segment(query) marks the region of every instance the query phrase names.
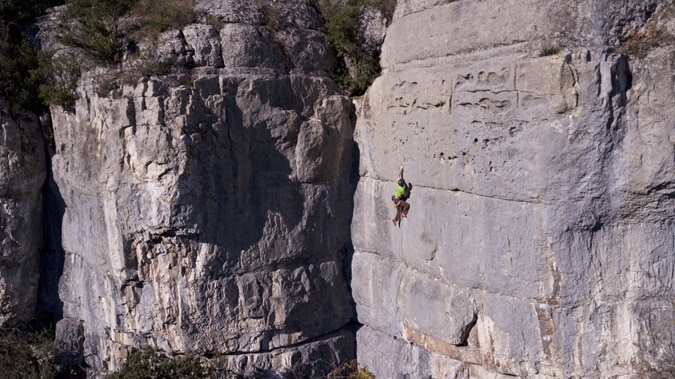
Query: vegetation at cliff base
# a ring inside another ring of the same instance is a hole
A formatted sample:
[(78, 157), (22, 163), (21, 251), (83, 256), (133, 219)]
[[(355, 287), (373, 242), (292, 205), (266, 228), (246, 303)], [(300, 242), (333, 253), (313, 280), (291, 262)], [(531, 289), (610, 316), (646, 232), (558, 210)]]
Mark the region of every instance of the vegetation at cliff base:
[(191, 354), (174, 358), (171, 358), (163, 354), (149, 350), (135, 350), (129, 356), (118, 372), (108, 375), (107, 379), (176, 379), (209, 378), (214, 377), (214, 371), (203, 364), (198, 356)]
[(359, 367), (357, 360), (353, 358), (353, 360), (348, 361), (341, 365), (334, 368), (331, 373), (327, 377), (327, 379), (376, 379), (374, 375), (370, 372), (369, 372), (367, 368)]
[[(296, 378), (307, 377), (307, 367), (301, 365), (292, 368), (288, 371), (264, 370), (254, 370), (254, 374), (245, 374), (232, 372), (225, 368), (227, 364), (227, 356), (218, 354), (209, 358), (201, 357), (193, 353), (172, 357), (147, 349), (133, 350), (129, 355), (118, 372), (110, 373), (105, 379), (158, 379), (225, 378), (240, 379), (254, 377), (283, 377)], [(333, 367), (328, 367), (329, 372), (319, 376), (313, 376), (318, 379), (375, 379), (374, 375), (365, 368), (359, 367), (355, 359)]]
[(54, 365), (54, 338), (53, 329), (49, 328), (41, 329), (35, 329), (25, 325), (0, 329), (0, 372), (3, 378), (26, 378), (43, 379), (62, 378), (74, 379), (87, 377), (84, 371), (81, 367), (67, 367)]

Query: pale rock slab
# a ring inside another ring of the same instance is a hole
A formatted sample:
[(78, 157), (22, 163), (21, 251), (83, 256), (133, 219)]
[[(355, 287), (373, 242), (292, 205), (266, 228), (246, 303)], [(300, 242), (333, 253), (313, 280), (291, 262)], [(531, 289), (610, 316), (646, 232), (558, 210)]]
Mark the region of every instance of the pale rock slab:
[[(358, 360), (378, 377), (586, 377), (639, 377), (664, 368), (671, 356), (673, 336), (666, 320), (674, 316), (673, 274), (675, 270), (675, 164), (672, 45), (654, 48), (644, 60), (601, 52), (604, 46), (626, 37), (627, 29), (647, 19), (657, 3), (628, 2), (620, 11), (606, 2), (401, 1), (382, 48), (383, 73), (358, 103), (356, 132), (360, 175), (354, 196), (352, 280), (351, 285), (359, 322), (364, 325), (357, 334)], [(399, 226), (392, 226), (394, 181), (400, 165), (406, 166), (405, 178), (413, 183), (410, 215)], [(562, 44), (560, 52), (545, 57), (540, 54), (552, 41)], [(579, 35), (567, 33), (582, 24)]]
[(302, 1), (274, 5), (265, 11), (287, 14), (295, 23), (277, 31), (265, 24), (261, 14), (248, 17), (237, 10), (249, 3), (232, 1), (219, 4), (212, 12), (221, 22), (218, 29), (204, 22), (161, 34), (156, 52), (160, 62), (191, 70), (188, 81), (173, 75), (141, 79), (104, 98), (96, 90), (96, 73), (87, 73), (80, 82), (74, 113), (52, 108), (57, 151), (52, 160), (54, 175), (65, 204), (62, 230), (65, 261), (59, 288), (65, 318), (81, 322), (84, 330), (83, 356), (94, 374), (118, 369), (132, 348), (149, 348), (173, 354), (223, 355), (223, 368), (246, 375), (288, 375), (302, 368), (315, 376), (354, 356), (354, 335), (348, 326), (354, 315), (342, 262), (348, 249), (351, 211), (349, 176), (352, 164), (353, 106), (323, 70), (335, 63), (322, 34), (311, 28), (316, 13), (306, 12), (308, 5)]

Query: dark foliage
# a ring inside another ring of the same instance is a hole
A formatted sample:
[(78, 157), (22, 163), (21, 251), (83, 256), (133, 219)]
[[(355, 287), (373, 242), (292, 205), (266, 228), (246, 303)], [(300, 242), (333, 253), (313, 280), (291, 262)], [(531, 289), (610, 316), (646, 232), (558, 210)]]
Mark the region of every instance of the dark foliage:
[(7, 99), (13, 104), (21, 109), (36, 110), (42, 106), (38, 94), (40, 78), (31, 73), (39, 67), (39, 62), (35, 46), (28, 42), (29, 27), (33, 24), (37, 16), (43, 13), (46, 8), (50, 6), (58, 5), (61, 1), (53, 0), (0, 0), (0, 97)]
[(83, 379), (87, 376), (83, 367), (68, 367), (58, 366), (53, 363), (54, 337), (54, 328), (35, 328), (28, 325), (23, 325), (12, 328), (0, 328), (0, 372), (3, 378), (24, 378), (47, 379), (58, 378)]
[(172, 358), (162, 354), (148, 350), (138, 350), (131, 353), (119, 371), (108, 376), (109, 379), (173, 379), (204, 378), (213, 377), (213, 372), (202, 364), (200, 358), (193, 354)]
[(62, 32), (59, 36), (59, 40), (66, 45), (78, 48), (89, 58), (98, 64), (117, 63), (121, 61), (123, 53), (124, 39), (123, 33), (118, 29), (118, 19), (125, 14), (136, 4), (139, 0), (67, 0), (67, 17), (66, 22), (63, 26)]
[(334, 80), (350, 95), (362, 95), (380, 73), (379, 56), (367, 53), (362, 49), (363, 41), (361, 34), (361, 17), (365, 7), (372, 7), (379, 10), (384, 16), (387, 22), (391, 21), (396, 1), (354, 0), (341, 1), (337, 0), (319, 0), (318, 4), (324, 20), (327, 39), (341, 61), (334, 73)]

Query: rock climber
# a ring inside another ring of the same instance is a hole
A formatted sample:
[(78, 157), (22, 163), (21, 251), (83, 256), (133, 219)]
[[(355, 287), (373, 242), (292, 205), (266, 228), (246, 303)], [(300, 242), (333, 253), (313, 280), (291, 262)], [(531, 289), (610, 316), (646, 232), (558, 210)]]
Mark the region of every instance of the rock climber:
[(410, 204), (406, 201), (410, 196), (410, 192), (412, 188), (412, 184), (406, 182), (403, 177), (404, 169), (402, 165), (399, 170), (396, 187), (395, 194), (392, 198), (392, 200), (396, 209), (396, 217), (392, 220), (394, 225), (398, 224), (401, 217), (406, 218), (410, 207)]

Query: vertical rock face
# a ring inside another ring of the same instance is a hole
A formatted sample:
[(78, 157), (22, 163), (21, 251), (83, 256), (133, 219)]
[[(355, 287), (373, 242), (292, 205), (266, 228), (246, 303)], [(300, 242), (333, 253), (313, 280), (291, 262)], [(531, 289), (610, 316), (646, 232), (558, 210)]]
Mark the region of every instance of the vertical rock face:
[[(188, 80), (171, 75), (122, 86), (119, 92), (103, 98), (96, 93), (93, 75), (82, 80), (74, 113), (53, 111), (57, 154), (53, 157), (54, 175), (66, 206), (63, 222), (64, 271), (59, 288), (65, 322), (84, 327), (83, 353), (89, 365), (99, 370), (116, 369), (130, 347), (148, 347), (169, 352), (223, 353), (230, 371), (283, 373), (304, 363), (339, 362), (353, 355), (354, 335), (343, 328), (351, 319), (350, 297), (342, 267), (342, 255), (349, 240), (351, 207), (348, 177), (351, 165), (352, 105), (325, 74), (333, 62), (322, 34), (313, 30), (319, 16), (307, 2), (295, 1), (260, 9), (246, 2), (223, 1), (199, 4), (222, 23), (218, 29), (208, 24), (195, 24), (178, 31), (164, 33), (159, 39), (158, 54), (167, 63), (192, 67)], [(285, 23), (272, 31), (266, 23), (273, 17)]]
[(0, 290), (0, 327), (10, 326), (17, 323), (29, 321), (33, 316), (36, 308), (42, 228), (42, 209), (41, 188), (46, 176), (44, 149), (42, 137), (36, 118), (25, 115), (10, 115), (8, 106), (4, 101), (0, 101)]
[[(675, 261), (675, 119), (672, 44), (652, 49), (644, 60), (603, 53), (605, 47), (654, 14), (656, 2), (626, 2), (619, 15), (610, 2), (570, 1), (410, 1), (400, 1), (383, 47), (382, 60), (385, 71), (365, 95), (358, 110), (355, 135), (360, 159), (360, 178), (354, 199), (352, 286), (359, 321), (364, 325), (357, 334), (358, 360), (378, 377), (527, 377), (640, 376), (639, 371), (658, 370), (673, 362), (673, 280)], [(390, 199), (399, 165), (406, 167), (405, 177), (413, 184), (410, 215), (398, 227), (391, 224), (395, 211)], [(541, 57), (547, 50), (555, 52), (556, 43), (566, 44), (558, 53)]]

